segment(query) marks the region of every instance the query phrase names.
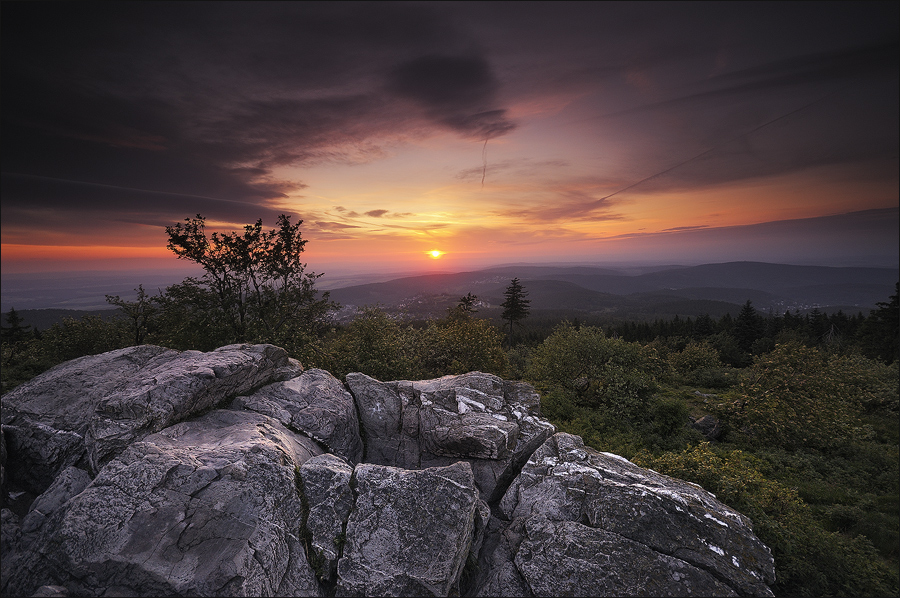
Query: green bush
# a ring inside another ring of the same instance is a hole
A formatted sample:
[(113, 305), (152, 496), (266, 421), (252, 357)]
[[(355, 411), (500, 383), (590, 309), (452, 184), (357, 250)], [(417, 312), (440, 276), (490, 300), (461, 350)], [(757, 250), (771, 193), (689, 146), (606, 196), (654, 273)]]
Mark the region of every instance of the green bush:
[(323, 358), (317, 365), (328, 370), (339, 379), (351, 372), (361, 372), (382, 381), (404, 379), (413, 380), (419, 377), (422, 370), (419, 359), (415, 354), (417, 343), (417, 332), (408, 325), (403, 325), (378, 308), (365, 308), (360, 312), (359, 316), (344, 329), (336, 333), (328, 343)]
[(467, 316), (458, 316), (433, 321), (418, 335), (418, 352), (425, 377), (434, 377), (478, 371), (503, 375), (507, 366), (507, 357), (501, 345), (503, 337), (499, 329), (488, 321)]
[(424, 328), (416, 328), (409, 324), (403, 324), (380, 308), (365, 308), (349, 326), (335, 332), (322, 350), (323, 356), (314, 361), (340, 378), (351, 372), (361, 372), (381, 380), (412, 380), (478, 371), (502, 375), (507, 366), (506, 355), (501, 345), (502, 333), (488, 321), (457, 314), (443, 319), (429, 321)]
[(757, 447), (775, 446), (797, 448), (802, 446), (823, 447), (832, 444), (836, 438), (850, 438), (854, 425), (854, 416), (860, 403), (870, 394), (853, 381), (845, 379), (847, 371), (840, 360), (829, 359), (827, 354), (798, 343), (780, 344), (771, 352), (756, 358), (753, 365), (745, 370), (739, 387), (719, 409), (719, 414), (733, 433), (728, 438)]
[(640, 452), (631, 459), (637, 464), (674, 477), (697, 483), (716, 495), (718, 499), (753, 520), (755, 533), (773, 552), (776, 570), (775, 595), (820, 596), (879, 596), (896, 595), (898, 591), (898, 574), (884, 563), (869, 540), (862, 536), (850, 538), (824, 529), (817, 524), (809, 508), (796, 491), (766, 477), (758, 469), (760, 461), (740, 451), (714, 450), (707, 442), (679, 453), (666, 453), (654, 458), (649, 451)]
[(609, 411), (627, 418), (633, 418), (645, 411), (656, 385), (656, 377), (667, 372), (668, 365), (658, 357), (656, 351), (638, 344), (606, 337), (601, 328), (586, 326), (577, 329), (567, 322), (561, 325), (540, 345), (532, 351), (527, 378), (543, 388), (556, 388), (565, 391), (576, 405)]
[(711, 345), (705, 342), (690, 341), (680, 352), (672, 352), (668, 355), (667, 359), (669, 363), (677, 373), (683, 376), (699, 370), (719, 368), (723, 367), (718, 351)]

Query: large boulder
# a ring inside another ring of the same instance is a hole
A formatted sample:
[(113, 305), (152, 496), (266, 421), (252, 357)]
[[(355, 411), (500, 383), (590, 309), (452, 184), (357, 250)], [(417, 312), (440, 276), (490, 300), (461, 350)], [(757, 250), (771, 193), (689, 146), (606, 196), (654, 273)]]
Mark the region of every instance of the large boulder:
[(97, 404), (85, 438), (91, 469), (96, 471), (131, 443), (175, 423), (219, 405), (231, 398), (274, 381), (291, 377), (300, 372), (293, 368), (285, 351), (272, 345), (244, 345), (228, 345), (211, 352), (186, 351), (168, 359), (155, 359), (143, 366), (139, 376), (135, 376), (122, 388), (106, 396)]
[(515, 563), (529, 589), (537, 596), (557, 596), (572, 595), (576, 587), (580, 596), (665, 596), (678, 597), (695, 595), (706, 596), (738, 596), (733, 589), (720, 582), (712, 575), (679, 559), (664, 555), (643, 544), (628, 539), (614, 533), (570, 521), (553, 521), (540, 515), (527, 518), (524, 523), (525, 536), (515, 556)]
[(289, 358), (283, 349), (270, 345), (231, 345), (206, 353), (195, 351), (180, 352), (154, 346), (144, 345), (76, 359), (56, 366), (3, 396), (2, 422), (9, 452), (15, 455), (11, 474), (17, 482), (36, 494), (43, 492), (59, 472), (73, 464), (95, 472), (132, 442), (265, 384), (298, 375), (299, 364)]
[[(716, 587), (722, 583), (743, 595), (771, 595), (767, 585), (774, 582), (774, 563), (770, 551), (753, 535), (751, 523), (746, 517), (724, 505), (698, 486), (644, 469), (619, 456), (596, 451), (584, 445), (580, 437), (560, 433), (553, 436), (534, 453), (498, 506), (508, 520), (526, 519), (525, 532), (530, 547), (537, 538), (557, 538), (557, 542), (571, 542), (573, 546), (594, 545), (593, 562), (602, 554), (611, 561), (642, 561), (651, 569), (648, 559), (655, 553), (658, 567), (680, 567), (666, 588), (658, 585), (639, 591), (631, 587), (633, 576), (610, 580), (600, 594), (641, 593), (680, 595), (688, 593), (719, 593)], [(515, 554), (516, 563), (529, 583), (535, 588), (526, 570), (534, 571), (534, 566), (524, 566), (538, 557), (538, 571), (545, 556), (531, 549), (532, 556), (524, 556), (521, 550)]]
[(319, 595), (320, 589), (303, 551), (299, 528), (303, 507), (295, 482), (295, 469), (321, 451), (314, 442), (292, 433), (269, 417), (247, 412), (216, 410), (193, 421), (177, 424), (133, 444), (110, 462), (85, 489), (66, 503), (56, 514), (56, 520), (21, 560), (19, 568), (4, 588), (4, 594), (29, 595), (40, 585), (62, 585), (74, 593), (86, 595), (201, 595), (218, 596)]
[(478, 494), (469, 463), (459, 462), (451, 466), (412, 471), (392, 467), (364, 464), (357, 467), (354, 475), (357, 497), (346, 527), (346, 542), (338, 566), (337, 596), (446, 596), (459, 593), (459, 582), (474, 541)]
[(522, 384), (506, 382), (495, 375), (474, 372), (466, 374), (422, 381), (381, 382), (360, 373), (348, 374), (347, 383), (356, 401), (366, 442), (366, 462), (414, 469), (445, 466), (464, 458), (470, 463), (482, 498), (489, 502), (498, 500), (529, 455), (555, 431), (555, 426), (539, 417), (539, 398), (532, 388)]
[(4, 595), (312, 595), (468, 595), (491, 596), (590, 595), (768, 595), (774, 577), (771, 555), (753, 534), (749, 521), (696, 486), (642, 469), (622, 458), (585, 447), (578, 437), (559, 433), (539, 415), (540, 398), (531, 386), (478, 372), (430, 380), (382, 382), (361, 374), (348, 374), (346, 387), (324, 370), (303, 370), (280, 349), (267, 345), (237, 345), (206, 353), (141, 346), (65, 363), (2, 397), (4, 425), (0, 430), (3, 493), (15, 488), (2, 510), (0, 592)]
[(100, 401), (128, 383), (140, 369), (156, 358), (163, 362), (175, 358), (179, 352), (161, 347), (145, 345), (79, 358), (58, 365), (3, 395), (2, 414), (3, 433), (8, 452), (15, 457), (10, 459), (5, 473), (19, 484), (36, 494), (42, 493), (65, 467), (77, 464), (87, 467), (84, 438), (97, 405)]

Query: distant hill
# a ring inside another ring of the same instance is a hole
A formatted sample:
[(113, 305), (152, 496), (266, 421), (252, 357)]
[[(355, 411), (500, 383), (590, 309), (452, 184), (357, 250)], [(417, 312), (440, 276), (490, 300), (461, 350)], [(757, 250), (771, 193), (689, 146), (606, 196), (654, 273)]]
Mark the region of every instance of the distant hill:
[[(670, 266), (639, 274), (629, 274), (606, 268), (583, 266), (507, 266), (471, 272), (406, 277), (386, 282), (352, 286), (331, 290), (331, 298), (342, 304), (360, 306), (381, 304), (387, 307), (432, 303), (442, 311), (459, 297), (471, 292), (494, 307), (503, 301), (503, 292), (513, 277), (519, 277), (528, 292), (532, 309), (615, 314), (672, 314), (687, 315), (736, 313), (748, 299), (762, 312), (806, 311), (817, 308), (824, 311), (867, 312), (892, 294), (898, 277), (897, 269), (782, 265), (754, 262), (734, 262), (687, 267)], [(444, 301), (425, 301), (440, 296)]]
[[(594, 316), (613, 319), (641, 319), (670, 318), (676, 315), (693, 317), (705, 313), (717, 318), (729, 312), (735, 316), (748, 299), (760, 313), (806, 312), (815, 309), (832, 313), (841, 310), (848, 314), (866, 313), (893, 294), (898, 277), (898, 269), (881, 268), (800, 266), (751, 262), (733, 262), (688, 267), (672, 265), (626, 269), (561, 265), (507, 265), (469, 272), (429, 274), (330, 289), (331, 298), (346, 307), (341, 313), (342, 320), (353, 316), (355, 307), (380, 305), (405, 312), (413, 318), (440, 317), (463, 296), (474, 292), (483, 303), (479, 311), (483, 317), (498, 318), (504, 291), (513, 277), (519, 278), (528, 292), (534, 317), (539, 312), (565, 317)], [(79, 281), (76, 297), (89, 311), (74, 309), (19, 309), (27, 324), (43, 329), (65, 318), (93, 314), (111, 317), (117, 311), (96, 309), (104, 303), (103, 293), (130, 295), (123, 281), (94, 277)], [(59, 294), (56, 300), (63, 303), (62, 289), (54, 289), (52, 279), (33, 284), (35, 292)]]

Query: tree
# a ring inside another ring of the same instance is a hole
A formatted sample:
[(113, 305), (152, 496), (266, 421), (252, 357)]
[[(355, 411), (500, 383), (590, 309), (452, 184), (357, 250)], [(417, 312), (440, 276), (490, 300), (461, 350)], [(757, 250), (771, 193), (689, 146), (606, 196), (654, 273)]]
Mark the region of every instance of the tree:
[(750, 352), (754, 342), (761, 337), (762, 331), (762, 320), (753, 307), (751, 301), (747, 300), (735, 321), (732, 333), (736, 340), (741, 350), (745, 352)]
[(157, 307), (153, 303), (153, 298), (147, 295), (141, 284), (135, 291), (137, 295), (137, 301), (131, 302), (123, 300), (117, 295), (106, 295), (106, 301), (111, 304), (120, 307), (131, 322), (132, 330), (134, 334), (134, 345), (142, 345), (151, 325), (151, 320), (158, 311)]
[(12, 343), (16, 343), (25, 340), (28, 335), (28, 330), (32, 327), (28, 325), (23, 326), (24, 319), (21, 316), (13, 307), (6, 315), (6, 320), (8, 327), (2, 326), (2, 338), (3, 342)]
[(699, 338), (705, 338), (715, 333), (714, 323), (708, 312), (697, 316), (694, 327), (693, 335)]
[(862, 348), (863, 352), (868, 356), (879, 359), (889, 364), (900, 359), (900, 283), (896, 283), (895, 288), (895, 293), (891, 295), (888, 302), (877, 302), (878, 309), (870, 311), (870, 316), (864, 321), (860, 331)]
[(314, 331), (321, 327), (326, 313), (333, 305), (328, 299), (327, 291), (318, 299), (314, 283), (320, 275), (305, 272), (306, 265), (299, 260), (306, 243), (300, 232), (301, 220), (291, 225), (290, 217), (283, 214), (278, 217), (276, 230), (263, 231), (261, 218), (255, 224), (245, 226), (243, 234), (214, 232), (208, 238), (205, 231), (205, 218), (199, 215), (165, 229), (169, 237), (167, 247), (179, 257), (202, 266), (206, 274), (194, 283), (211, 294), (216, 310), (230, 330), (233, 342), (247, 341), (284, 343), (300, 332)]
[(506, 321), (509, 328), (509, 338), (511, 343), (513, 328), (514, 324), (518, 324), (528, 316), (530, 312), (529, 307), (530, 301), (527, 297), (527, 293), (519, 282), (519, 278), (513, 278), (510, 285), (506, 289), (504, 294), (506, 298), (501, 305), (504, 309), (501, 318)]
[(30, 325), (22, 325), (24, 320), (18, 312), (12, 307), (6, 315), (6, 321), (9, 326), (4, 326), (0, 327), (0, 331), (2, 331), (3, 357), (2, 363), (5, 368), (11, 365), (20, 352), (22, 343), (27, 340), (29, 333)]
[(462, 313), (467, 314), (473, 314), (478, 311), (475, 307), (478, 297), (470, 292), (465, 296), (460, 298), (457, 307)]

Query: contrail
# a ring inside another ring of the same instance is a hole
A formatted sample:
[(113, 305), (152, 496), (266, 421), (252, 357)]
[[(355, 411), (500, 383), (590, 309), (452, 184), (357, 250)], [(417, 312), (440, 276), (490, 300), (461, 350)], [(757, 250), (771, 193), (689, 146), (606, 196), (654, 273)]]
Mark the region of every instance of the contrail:
[(481, 183), (481, 187), (484, 188), (484, 182), (486, 174), (487, 159), (486, 158), (486, 147), (489, 137), (486, 137), (484, 144), (482, 153), (483, 165), (483, 175)]

